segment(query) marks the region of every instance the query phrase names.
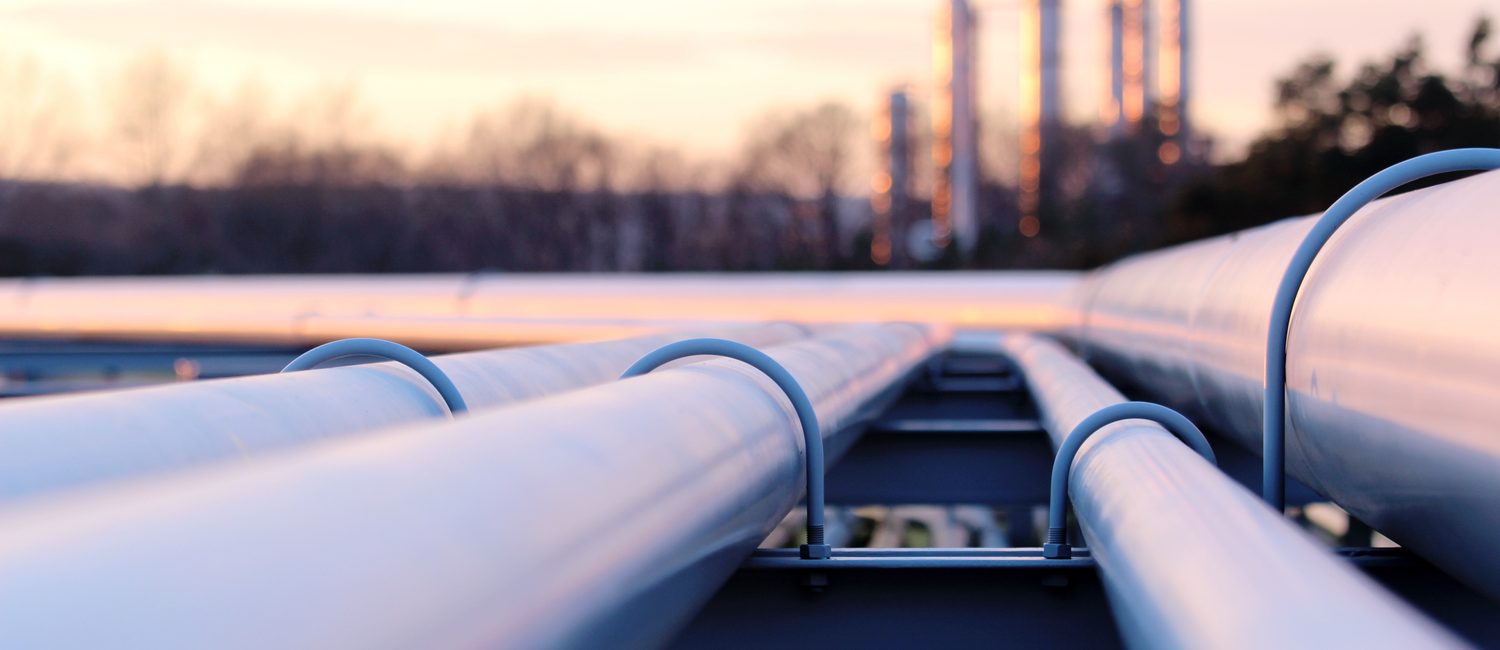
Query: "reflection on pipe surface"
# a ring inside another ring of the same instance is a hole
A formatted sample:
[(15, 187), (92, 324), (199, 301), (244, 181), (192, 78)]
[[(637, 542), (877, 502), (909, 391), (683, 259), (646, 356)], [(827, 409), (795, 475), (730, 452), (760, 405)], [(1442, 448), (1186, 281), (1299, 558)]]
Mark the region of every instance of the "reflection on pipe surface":
[[(1074, 461), (1068, 489), (1092, 557), (1098, 564), (1122, 635), (1130, 646), (1145, 648), (1437, 647), (1461, 647), (1460, 641), (1321, 547), (1193, 449), (1156, 424), (1135, 420), (1107, 425), (1085, 442)], [(1007, 336), (996, 343), (1020, 365), (1054, 446), (1059, 448), (1067, 434), (1099, 409), (1124, 402), (1124, 397), (1058, 344), (1044, 337)]]
[[(1500, 305), (1495, 278), (1500, 277), (1499, 173), (1492, 172), (1374, 202), (1345, 225), (1319, 255), (1300, 291), (1290, 329), (1287, 370), (1288, 392), (1287, 471), (1383, 533), (1485, 592), (1500, 597), (1500, 524), (1500, 333)], [(1188, 414), (1194, 421), (1229, 435), (1257, 453), (1261, 447), (1262, 387), (1269, 311), (1279, 278), (1313, 220), (1302, 218), (1130, 258), (1091, 274), (1073, 295), (1078, 320), (1068, 336), (1104, 375)]]
[[(768, 377), (736, 361), (708, 361), (506, 407), (311, 447), (235, 467), (182, 474), (0, 511), (0, 647), (230, 647), (263, 648), (438, 647), (658, 647), (670, 638), (798, 502), (803, 484), (802, 438), (796, 415)], [(829, 436), (864, 418), (945, 343), (946, 334), (911, 325), (849, 327), (824, 337), (766, 349), (805, 387)]]
[[(417, 373), (392, 362), (284, 374), (184, 383), (135, 389), (0, 402), (0, 503), (90, 484), (189, 468), (217, 462), (244, 461), (293, 448), (445, 415), (443, 400)], [(451, 378), (471, 409), (479, 410), (610, 381), (641, 355), (683, 336), (659, 335), (606, 342), (485, 351), (432, 357), (432, 362)], [(807, 331), (789, 324), (702, 331), (752, 344), (769, 345), (805, 337)]]

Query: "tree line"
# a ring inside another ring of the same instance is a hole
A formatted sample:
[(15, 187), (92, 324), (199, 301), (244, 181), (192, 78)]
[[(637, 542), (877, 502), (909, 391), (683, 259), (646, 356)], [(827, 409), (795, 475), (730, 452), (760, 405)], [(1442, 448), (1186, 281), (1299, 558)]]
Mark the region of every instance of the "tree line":
[[(111, 94), (110, 168), (130, 170), (127, 178), (101, 182), (47, 180), (99, 153), (63, 129), (73, 97), (50, 91), (33, 62), (0, 59), (0, 275), (474, 271), (721, 271), (870, 269), (871, 210), (864, 194), (870, 141), (866, 119), (836, 101), (769, 112), (750, 126), (739, 149), (728, 160), (693, 160), (679, 151), (614, 137), (546, 101), (522, 100), (474, 117), (454, 136), (419, 157), (370, 135), (371, 117), (348, 87), (305, 100), (283, 119), (272, 119), (263, 93), (248, 86), (207, 111), (195, 110), (192, 79), (167, 57), (148, 54), (125, 67)], [(1017, 234), (1016, 193), (988, 152), (981, 189), (981, 239), (971, 260), (949, 253), (923, 264), (928, 268), (1088, 268), (1134, 252), (1321, 210), (1347, 188), (1385, 166), (1427, 151), (1462, 146), (1500, 146), (1500, 57), (1490, 53), (1491, 23), (1481, 19), (1464, 45), (1464, 65), (1454, 72), (1433, 69), (1418, 38), (1343, 77), (1329, 56), (1310, 57), (1277, 82), (1276, 123), (1250, 145), (1243, 159), (1219, 165), (1188, 161), (1164, 165), (1157, 153), (1164, 137), (1151, 124), (1126, 137), (1100, 138), (1086, 125), (1059, 129), (1060, 196), (1043, 208), (1041, 234), (1027, 238)], [(909, 208), (920, 215), (930, 208), (919, 199)]]

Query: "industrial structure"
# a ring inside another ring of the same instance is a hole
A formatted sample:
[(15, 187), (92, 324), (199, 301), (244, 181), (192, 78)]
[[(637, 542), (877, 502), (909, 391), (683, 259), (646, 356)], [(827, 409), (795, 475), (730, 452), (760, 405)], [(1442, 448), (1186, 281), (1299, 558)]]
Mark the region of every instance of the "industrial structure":
[(938, 11), (934, 41), (935, 94), (932, 115), (932, 158), (936, 171), (932, 200), (932, 238), (934, 246), (941, 249), (955, 243), (964, 252), (972, 250), (978, 235), (977, 209), (978, 193), (978, 137), (976, 125), (977, 90), (976, 16), (966, 0), (943, 0)]
[[(1195, 154), (1191, 124), (1191, 81), (1190, 14), (1187, 0), (1105, 0), (1106, 71), (1100, 118), (1104, 138), (1112, 139), (1139, 135), (1147, 122), (1163, 136), (1156, 157), (1167, 167)], [(963, 0), (940, 0), (934, 45), (935, 75), (932, 151), (936, 173), (932, 199), (933, 240), (939, 248), (958, 240), (963, 256), (972, 252), (984, 208), (977, 204), (977, 139), (981, 137), (976, 127), (975, 11)], [(1020, 68), (1019, 109), (1018, 233), (1029, 238), (1041, 232), (1043, 214), (1061, 201), (1064, 146), (1062, 0), (1026, 0), (1020, 4), (1019, 53)], [(877, 208), (876, 238), (883, 242), (884, 216)], [(876, 138), (884, 157), (887, 140)], [(892, 170), (890, 158), (883, 158), (888, 175)], [(884, 204), (877, 187), (875, 202)]]
[(1112, 135), (1132, 133), (1139, 129), (1154, 100), (1151, 78), (1153, 55), (1149, 0), (1110, 0), (1107, 11), (1109, 20), (1109, 95), (1105, 103), (1104, 123)]
[[(1493, 289), (1500, 235), (1488, 208), (1500, 202), (1500, 170), (1364, 204), (1404, 182), (1441, 172), (1500, 169), (1500, 150), (1463, 150), (1424, 156), (1359, 186), (1327, 213), (1137, 256), (1091, 272), (714, 276), (469, 276), (32, 279), (0, 282), (5, 400), (0, 400), (0, 647), (765, 647), (794, 641), (820, 647), (863, 645), (1209, 648), (1493, 646), (1500, 643), (1500, 562), (1485, 551), (1500, 540), (1500, 420), (1494, 408), (1500, 370)], [(1270, 452), (1272, 400), (1284, 404), (1284, 476)], [(389, 356), (399, 363), (328, 365), (350, 351)], [(431, 354), (373, 341), (305, 349), (350, 336), (387, 338)], [(1261, 483), (1286, 487), (1267, 503)]]
[(913, 180), (912, 157), (911, 108), (908, 93), (903, 89), (895, 89), (888, 94), (881, 115), (877, 117), (874, 128), (878, 152), (878, 162), (871, 189), (871, 205), (873, 216), (872, 238), (870, 256), (875, 265), (901, 268), (909, 264), (905, 242), (912, 219), (912, 195)]
[(1170, 165), (1193, 153), (1191, 123), (1188, 111), (1191, 97), (1190, 67), (1191, 63), (1189, 4), (1187, 0), (1162, 0), (1163, 10), (1161, 48), (1159, 55), (1160, 105), (1158, 127), (1168, 140), (1159, 150), (1159, 159)]
[(1020, 171), (1018, 189), (1020, 216), (1018, 228), (1023, 237), (1034, 237), (1041, 231), (1040, 213), (1043, 201), (1056, 198), (1058, 138), (1063, 122), (1060, 81), (1061, 16), (1059, 10), (1060, 0), (1029, 0), (1023, 8), (1021, 31), (1022, 53)]

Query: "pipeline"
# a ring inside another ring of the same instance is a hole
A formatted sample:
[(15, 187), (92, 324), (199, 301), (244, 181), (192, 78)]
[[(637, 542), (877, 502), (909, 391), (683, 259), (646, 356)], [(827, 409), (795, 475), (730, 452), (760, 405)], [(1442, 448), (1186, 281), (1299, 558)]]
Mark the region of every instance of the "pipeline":
[[(797, 503), (803, 483), (801, 432), (794, 412), (772, 380), (735, 360), (693, 364), (450, 420), (441, 419), (210, 471), (184, 473), (22, 506), (0, 513), (0, 647), (656, 647), (667, 641)], [(946, 334), (911, 324), (843, 328), (829, 335), (765, 350), (804, 386), (828, 435), (855, 427), (903, 390), (906, 379), (946, 342)]]
[[(1139, 419), (1107, 425), (1084, 443), (1074, 461), (1069, 488), (1076, 514), (1099, 568), (1124, 639), (1133, 647), (1166, 648), (1393, 647), (1463, 647), (1461, 641), (1332, 555), (1160, 426)], [(1071, 430), (1100, 409), (1124, 402), (1124, 397), (1058, 344), (1042, 337), (1015, 335), (992, 343), (1019, 363), (1054, 446), (1059, 448)]]
[(306, 346), (351, 336), (379, 337), (420, 348), (449, 350), (615, 338), (656, 332), (786, 320), (808, 323), (929, 322), (956, 326), (1050, 330), (1062, 325), (1066, 292), (1080, 276), (1070, 272), (970, 272), (941, 274), (893, 273), (511, 275), (501, 274), (401, 276), (297, 276), (0, 280), (0, 335), (19, 337), (232, 341)]
[[(1500, 599), (1500, 556), (1492, 552), (1500, 541), (1500, 389), (1500, 304), (1494, 279), (1500, 276), (1500, 226), (1493, 207), (1500, 204), (1500, 173), (1491, 172), (1377, 201), (1356, 214), (1320, 252), (1298, 294), (1287, 347), (1286, 471), (1361, 520), (1478, 589)], [(1179, 410), (1258, 453), (1262, 445), (1262, 405), (1267, 333), (1273, 295), (1295, 248), (1314, 222), (1310, 216), (1122, 260), (1089, 275), (1073, 295), (1078, 322), (1066, 336), (1105, 377)]]
[[(180, 469), (206, 463), (248, 459), (303, 445), (448, 414), (442, 396), (416, 372), (391, 362), (284, 374), (204, 381), (106, 392), (8, 400), (0, 404), (0, 503), (81, 485)], [(498, 350), (438, 356), (431, 359), (452, 381), (472, 409), (488, 408), (613, 380), (641, 355), (691, 333), (640, 337), (610, 342)], [(782, 324), (705, 332), (753, 345), (767, 345), (802, 338), (809, 329)]]

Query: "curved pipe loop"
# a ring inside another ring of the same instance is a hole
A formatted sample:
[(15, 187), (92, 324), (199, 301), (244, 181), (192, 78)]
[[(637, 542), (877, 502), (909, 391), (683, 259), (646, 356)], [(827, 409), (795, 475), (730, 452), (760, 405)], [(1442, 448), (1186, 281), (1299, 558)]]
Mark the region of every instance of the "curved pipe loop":
[(779, 363), (769, 356), (750, 346), (732, 341), (713, 338), (697, 338), (683, 340), (666, 345), (644, 356), (621, 375), (621, 379), (643, 375), (671, 361), (691, 356), (710, 355), (731, 358), (748, 364), (772, 379), (791, 401), (805, 437), (806, 457), (807, 543), (801, 546), (801, 558), (806, 559), (828, 559), (831, 555), (831, 547), (825, 543), (824, 524), (824, 458), (822, 434), (812, 402), (796, 379)]
[(368, 356), (386, 359), (400, 363), (415, 371), (427, 380), (438, 392), (447, 406), (450, 417), (467, 411), (467, 405), (454, 383), (438, 366), (421, 354), (405, 346), (386, 340), (370, 338), (349, 338), (323, 344), (305, 352), (282, 369), (281, 373), (293, 372), (311, 369), (327, 361), (353, 356)]
[(1263, 499), (1279, 512), (1285, 510), (1285, 442), (1287, 349), (1291, 316), (1298, 292), (1317, 255), (1338, 229), (1365, 205), (1387, 193), (1411, 182), (1442, 173), (1500, 169), (1500, 149), (1468, 148), (1443, 151), (1422, 155), (1391, 166), (1361, 182), (1338, 199), (1317, 221), (1296, 249), (1279, 283), (1272, 306), (1268, 331), (1263, 404)]
[(1051, 559), (1068, 559), (1072, 557), (1072, 548), (1066, 541), (1066, 516), (1068, 501), (1067, 491), (1073, 460), (1085, 441), (1104, 427), (1123, 420), (1136, 419), (1150, 420), (1160, 425), (1176, 436), (1211, 463), (1217, 464), (1216, 458), (1203, 433), (1189, 419), (1172, 409), (1155, 403), (1134, 401), (1114, 404), (1095, 411), (1072, 429), (1058, 449), (1051, 476), (1049, 508), (1049, 526), (1042, 556)]

